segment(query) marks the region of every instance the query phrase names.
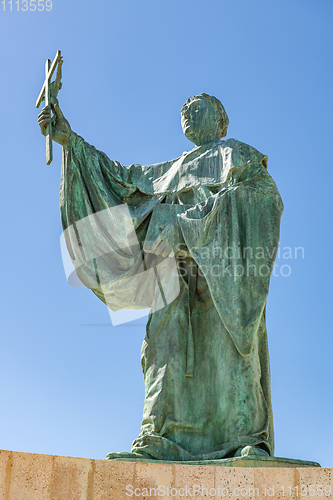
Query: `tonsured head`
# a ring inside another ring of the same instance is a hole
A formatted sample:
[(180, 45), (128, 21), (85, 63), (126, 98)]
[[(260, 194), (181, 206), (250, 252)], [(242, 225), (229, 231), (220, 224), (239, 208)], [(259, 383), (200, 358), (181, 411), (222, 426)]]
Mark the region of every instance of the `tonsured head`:
[(229, 120), (224, 108), (220, 101), (216, 98), (203, 93), (190, 98), (186, 101), (181, 110), (181, 123), (183, 131), (187, 139), (188, 139), (197, 146), (202, 145), (226, 136)]

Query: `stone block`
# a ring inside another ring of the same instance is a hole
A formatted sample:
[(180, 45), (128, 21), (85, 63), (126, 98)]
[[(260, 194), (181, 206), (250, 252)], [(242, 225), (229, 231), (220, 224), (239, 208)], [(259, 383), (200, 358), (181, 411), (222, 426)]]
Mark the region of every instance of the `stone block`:
[(296, 483), (295, 472), (295, 468), (268, 468), (254, 468), (254, 482), (259, 494), (256, 498), (259, 500), (263, 499), (268, 500), (269, 498), (278, 499), (282, 499), (286, 497), (290, 500), (297, 499), (296, 488), (295, 490)]
[(92, 460), (81, 458), (55, 456), (53, 461), (52, 478), (50, 489), (50, 500), (87, 500), (91, 491), (93, 488), (93, 467)]
[(244, 499), (251, 500), (255, 498), (254, 479), (254, 468), (224, 467), (215, 467), (215, 485), (217, 492), (216, 498), (228, 498), (233, 500)]
[(143, 500), (155, 500), (167, 497), (168, 489), (171, 493), (171, 490), (174, 485), (174, 466), (165, 464), (150, 464), (140, 462), (142, 463), (136, 463), (135, 472), (135, 488), (138, 488), (137, 493), (141, 492), (140, 498)]
[(92, 500), (121, 500), (132, 497), (126, 495), (126, 487), (131, 484), (134, 488), (135, 482), (135, 462), (127, 462), (107, 460), (94, 460), (94, 479)]
[[(215, 467), (209, 467), (198, 465), (184, 465), (178, 464), (174, 466), (174, 488), (179, 492), (175, 498), (180, 499), (184, 497), (190, 498), (190, 494), (194, 497), (195, 496), (206, 499), (210, 499), (214, 498), (214, 494), (210, 494), (215, 490)], [(187, 493), (187, 490), (191, 492)], [(172, 491), (170, 495), (172, 497)]]
[(12, 452), (4, 450), (0, 450), (0, 500), (7, 500), (8, 496), (10, 477), (12, 457)]
[(295, 471), (297, 483), (299, 487), (300, 495), (301, 498), (308, 498), (312, 497), (317, 499), (320, 497), (323, 499), (333, 499), (333, 468), (297, 468)]
[(52, 470), (54, 457), (49, 455), (44, 455), (13, 452), (12, 457), (9, 484), (6, 500), (50, 500), (51, 485), (52, 477)]
[(179, 500), (186, 498), (200, 498), (208, 500), (226, 499), (231, 500), (263, 500), (288, 498), (290, 500), (309, 498), (333, 499), (333, 469), (308, 466), (300, 467), (292, 467), (293, 461), (285, 459), (277, 460), (274, 467), (245, 466), (225, 466), (216, 461), (210, 465), (132, 461), (100, 460), (0, 451), (0, 500), (124, 500), (137, 498), (141, 500), (158, 500), (162, 498), (172, 498)]

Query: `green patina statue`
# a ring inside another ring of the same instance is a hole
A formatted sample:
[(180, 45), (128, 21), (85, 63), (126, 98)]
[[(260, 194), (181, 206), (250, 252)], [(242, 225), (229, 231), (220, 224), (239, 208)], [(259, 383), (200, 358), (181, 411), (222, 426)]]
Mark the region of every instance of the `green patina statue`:
[[(274, 456), (274, 445), (270, 387), (270, 375), (265, 318), (265, 310), (271, 273), (278, 248), (280, 221), (283, 205), (275, 184), (267, 170), (267, 157), (252, 147), (233, 139), (221, 140), (226, 136), (229, 120), (222, 104), (214, 97), (202, 93), (187, 100), (181, 111), (182, 127), (185, 135), (196, 147), (174, 160), (149, 166), (133, 165), (126, 167), (110, 159), (73, 132), (61, 111), (57, 99), (50, 98), (54, 115), (51, 138), (63, 146), (61, 193), (61, 214), (68, 249), (80, 280), (113, 310), (152, 307), (142, 348), (142, 366), (145, 384), (145, 398), (141, 433), (133, 443), (131, 453), (109, 453), (109, 459), (152, 459), (172, 461), (199, 461), (248, 456), (265, 457)], [(122, 217), (112, 219), (111, 208), (127, 206), (138, 244), (124, 250), (120, 240), (125, 226)], [(96, 258), (82, 259), (82, 245), (91, 249), (98, 239), (94, 214), (107, 214), (113, 229), (105, 232)], [(41, 131), (46, 136), (51, 117), (50, 106), (46, 106), (38, 117)], [(144, 280), (145, 273), (164, 265), (166, 271), (160, 280)], [(77, 245), (78, 229), (81, 220), (89, 220), (90, 228)], [(176, 284), (168, 270), (175, 261), (177, 270)], [(167, 299), (171, 287), (174, 293)]]

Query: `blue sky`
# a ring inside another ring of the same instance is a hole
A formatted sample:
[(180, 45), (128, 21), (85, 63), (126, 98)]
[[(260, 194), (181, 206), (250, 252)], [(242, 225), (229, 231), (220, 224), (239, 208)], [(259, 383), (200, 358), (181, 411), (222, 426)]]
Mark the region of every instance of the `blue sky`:
[[(205, 0), (152, 1), (144, 0), (103, 0), (96, 2), (54, 0), (51, 12), (17, 11), (17, 4), (0, 11), (1, 73), (1, 112), (2, 238), (3, 244), (1, 300), (2, 318), (0, 385), (2, 408), (0, 415), (0, 448), (29, 452), (102, 458), (110, 451), (128, 450), (140, 431), (144, 391), (139, 355), (145, 329), (145, 319), (113, 328), (106, 308), (89, 290), (74, 288), (67, 284), (60, 254), (59, 192), (61, 148), (55, 144), (53, 165), (45, 165), (45, 141), (39, 131), (35, 102), (43, 82), (45, 60), (61, 50), (64, 58), (63, 86), (58, 99), (74, 131), (108, 155), (126, 165), (133, 163), (149, 164), (174, 158), (192, 147), (180, 130), (180, 108), (188, 97), (204, 91), (221, 99), (231, 119), (228, 136), (247, 142), (269, 156), (268, 169), (277, 184), (285, 205), (281, 228), (281, 252), (276, 264), (284, 269), (272, 278), (267, 308), (267, 321), (272, 373), (272, 392), (277, 456), (318, 461), (324, 466), (333, 466), (332, 410), (332, 275), (330, 263), (332, 246), (332, 150), (332, 4), (329, 0), (279, 0)], [(284, 247), (292, 248), (293, 258), (283, 258)], [(295, 247), (304, 247), (304, 259), (300, 251), (295, 259)]]

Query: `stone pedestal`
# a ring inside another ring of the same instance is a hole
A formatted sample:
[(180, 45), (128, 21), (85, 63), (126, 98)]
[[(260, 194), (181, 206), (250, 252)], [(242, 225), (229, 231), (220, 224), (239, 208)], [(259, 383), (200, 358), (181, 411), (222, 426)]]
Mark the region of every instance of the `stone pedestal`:
[(182, 464), (95, 460), (89, 459), (0, 451), (0, 500), (123, 500), (131, 498), (136, 499), (172, 499), (194, 498), (239, 500), (270, 499), (311, 499), (333, 499), (333, 469), (298, 465), (292, 461), (280, 462), (277, 466), (253, 467), (250, 462), (245, 466), (240, 466), (240, 461), (234, 462), (233, 466)]

